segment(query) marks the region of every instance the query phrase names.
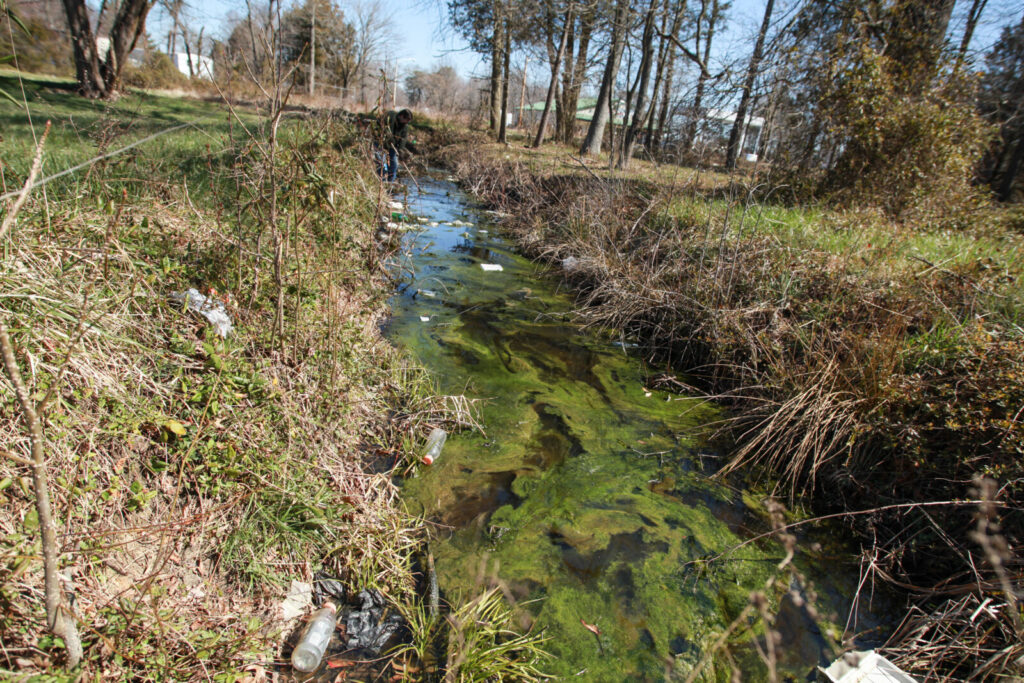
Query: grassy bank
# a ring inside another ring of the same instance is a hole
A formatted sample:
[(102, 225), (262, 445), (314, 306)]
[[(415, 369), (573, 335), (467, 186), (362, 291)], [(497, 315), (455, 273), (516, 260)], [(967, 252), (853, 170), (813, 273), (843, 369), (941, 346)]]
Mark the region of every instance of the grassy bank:
[[(732, 407), (735, 417), (727, 427), (738, 446), (721, 473), (762, 478), (781, 495), (824, 513), (849, 513), (850, 527), (863, 539), (861, 563), (868, 581), (883, 581), (905, 591), (912, 609), (888, 652), (914, 674), (977, 679), (1021, 671), (1020, 608), (1021, 564), (1011, 551), (1022, 537), (1024, 366), (1021, 236), (1009, 214), (982, 205), (968, 218), (953, 215), (922, 225), (895, 222), (872, 210), (846, 211), (787, 203), (784, 188), (769, 188), (755, 179), (637, 162), (631, 172), (608, 172), (602, 160), (577, 160), (574, 150), (553, 146), (536, 151), (475, 140), (467, 144), (443, 140), (437, 156), (487, 203), (511, 215), (505, 223), (530, 252), (553, 263), (578, 287), (581, 319), (635, 336), (651, 363), (664, 367), (663, 386), (694, 387)], [(985, 599), (997, 612), (976, 611)]]
[[(418, 522), (403, 515), (390, 477), (368, 470), (368, 462), (397, 463), (420, 424), (442, 413), (427, 381), (378, 336), (388, 290), (381, 264), (388, 252), (374, 238), (382, 197), (362, 142), (343, 124), (320, 118), (283, 118), (272, 146), (267, 112), (133, 93), (113, 103), (87, 102), (42, 79), (25, 82), (25, 107), (0, 100), (0, 194), (21, 188), (48, 119), (53, 123), (43, 149), (42, 177), (170, 129), (166, 134), (35, 189), (2, 240), (0, 307), (20, 372), (36, 406), (52, 393), (41, 411), (62, 582), (84, 646), (83, 672), (117, 680), (258, 679), (280, 653), (281, 636), (296, 624), (283, 619), (279, 607), (291, 580), (308, 581), (317, 569), (343, 576), (349, 587), (377, 587), (398, 601), (413, 591), (409, 552), (419, 538)], [(27, 458), (30, 439), (6, 374), (0, 383), (0, 665), (4, 675), (59, 674), (65, 645), (47, 632), (39, 528)], [(223, 304), (235, 327), (225, 339), (172, 296), (193, 287)], [(21, 94), (21, 83), (5, 77), (2, 88)], [(0, 220), (11, 214), (13, 201), (4, 201)]]

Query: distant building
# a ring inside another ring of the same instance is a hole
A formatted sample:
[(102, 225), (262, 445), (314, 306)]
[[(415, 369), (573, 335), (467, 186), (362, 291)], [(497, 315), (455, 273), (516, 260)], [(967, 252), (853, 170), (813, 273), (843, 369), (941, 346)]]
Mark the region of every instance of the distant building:
[[(597, 98), (589, 97), (580, 97), (577, 102), (576, 121), (589, 124), (594, 115), (597, 102)], [(537, 123), (545, 107), (544, 100), (524, 105), (524, 119), (532, 123)], [(611, 123), (619, 126), (623, 125), (624, 103), (620, 100), (616, 100), (612, 103), (615, 110), (615, 116)], [(553, 101), (551, 108), (552, 117), (549, 125), (554, 125), (554, 115), (557, 110), (557, 102)]]
[[(143, 48), (137, 47), (130, 52), (127, 58), (127, 64), (136, 67), (140, 67), (144, 64), (145, 58), (145, 52)], [(96, 46), (99, 58), (106, 61), (107, 54), (111, 48), (111, 40), (107, 37), (96, 37)]]
[[(725, 110), (711, 109), (706, 112), (703, 123), (701, 134), (705, 141), (722, 140), (727, 141), (736, 120), (737, 113)], [(746, 124), (742, 129), (739, 146), (740, 153), (749, 161), (757, 161), (757, 152), (765, 122), (765, 118), (747, 115)]]
[[(214, 61), (209, 57), (204, 56), (192, 53), (190, 57), (189, 53), (183, 52), (175, 52), (170, 55), (171, 60), (177, 69), (186, 76), (209, 80), (213, 80), (214, 76)], [(190, 67), (190, 60), (191, 58), (191, 70)]]

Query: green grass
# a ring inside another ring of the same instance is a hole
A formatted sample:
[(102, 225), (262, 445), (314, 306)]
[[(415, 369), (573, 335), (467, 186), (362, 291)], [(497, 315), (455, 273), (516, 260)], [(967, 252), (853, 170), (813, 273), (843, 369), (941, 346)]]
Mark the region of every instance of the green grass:
[[(23, 84), (24, 98), (21, 108), (0, 98), (0, 129), (3, 133), (4, 192), (17, 189), (27, 173), (47, 120), (52, 126), (46, 145), (42, 175), (48, 176), (181, 124), (195, 124), (145, 143), (114, 162), (104, 162), (57, 180), (47, 188), (47, 192), (76, 196), (93, 189), (87, 182), (99, 171), (105, 188), (112, 192), (141, 183), (170, 178), (183, 179), (192, 194), (212, 191), (212, 165), (221, 166), (227, 159), (222, 158), (234, 144), (241, 144), (246, 136), (239, 122), (251, 128), (259, 121), (251, 110), (240, 109), (237, 121), (223, 104), (187, 98), (169, 97), (131, 90), (112, 103), (73, 96), (68, 90), (69, 84), (59, 79), (27, 78), (0, 71), (0, 88), (21, 98)], [(111, 173), (106, 170), (112, 163), (116, 170)]]
[[(47, 119), (54, 125), (44, 151), (44, 173), (54, 173), (182, 122), (202, 121), (55, 181), (34, 194), (1, 244), (0, 306), (35, 394), (62, 378), (59, 399), (46, 425), (54, 503), (60, 526), (80, 541), (60, 562), (73, 574), (88, 671), (114, 678), (187, 680), (210, 673), (229, 680), (245, 658), (273, 659), (280, 633), (289, 627), (268, 611), (292, 579), (308, 580), (313, 569), (344, 573), (353, 588), (378, 587), (397, 600), (412, 588), (408, 559), (418, 539), (417, 522), (402, 513), (391, 479), (362, 472), (363, 456), (380, 452), (399, 460), (432, 388), (420, 372), (379, 339), (375, 323), (388, 293), (375, 240), (376, 184), (353, 131), (343, 125), (287, 120), (281, 128), (272, 181), (263, 153), (265, 121), (252, 111), (239, 113), (248, 134), (224, 105), (132, 92), (109, 104), (78, 98), (54, 80), (33, 78), (24, 83), (36, 136)], [(41, 565), (35, 558), (31, 487), (22, 468), (5, 458), (0, 461), (0, 520), (5, 533), (0, 536), (0, 669), (14, 669), (17, 657), (30, 662), (28, 673), (59, 667), (63, 645), (46, 635), (40, 601)], [(0, 100), (1, 161), (6, 191), (20, 187), (35, 149), (25, 110)], [(169, 296), (191, 286), (225, 299), (236, 330), (225, 340), (215, 336), (202, 320), (172, 304)], [(5, 379), (0, 381), (0, 428), (13, 439), (4, 448), (24, 452), (19, 420)], [(280, 281), (274, 273), (274, 240), (282, 242)], [(283, 328), (274, 325), (278, 289), (282, 294)], [(71, 348), (78, 319), (83, 317), (87, 334)], [(270, 223), (269, 197), (276, 196), (280, 221)], [(5, 73), (0, 88), (21, 90), (17, 81)], [(60, 373), (65, 353), (72, 358), (65, 374)]]

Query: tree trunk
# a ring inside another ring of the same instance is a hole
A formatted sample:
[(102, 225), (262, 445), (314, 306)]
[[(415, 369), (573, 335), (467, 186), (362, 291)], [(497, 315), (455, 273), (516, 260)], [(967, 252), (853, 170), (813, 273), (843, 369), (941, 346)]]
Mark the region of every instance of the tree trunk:
[(647, 95), (654, 56), (654, 17), (656, 10), (657, 0), (651, 0), (645, 20), (642, 38), (642, 53), (636, 90), (636, 103), (632, 120), (623, 137), (622, 150), (617, 163), (619, 169), (627, 168), (633, 155), (637, 138), (646, 122), (646, 118), (650, 113), (650, 109), (647, 105)]
[(988, 0), (973, 0), (971, 7), (969, 11), (963, 35), (958, 49), (955, 68), (959, 70), (966, 59), (966, 54), (973, 36), (978, 21), (986, 5)]
[(754, 49), (741, 92), (741, 98), (729, 139), (726, 156), (726, 169), (730, 171), (735, 168), (746, 123), (747, 112), (754, 83), (759, 71), (766, 35), (771, 22), (774, 0), (767, 0), (764, 16), (755, 44)]
[[(666, 32), (668, 26), (669, 6), (669, 0), (666, 0), (662, 12), (661, 25), (659, 33), (660, 36), (654, 85), (652, 89), (651, 111), (656, 110), (666, 69), (666, 57), (670, 50)], [(649, 147), (654, 135), (655, 116), (647, 116), (647, 129), (644, 143)], [(673, 18), (672, 34), (675, 35), (675, 22)]]
[(614, 86), (623, 50), (625, 27), (629, 6), (629, 0), (618, 0), (614, 17), (608, 58), (606, 62), (593, 117), (580, 150), (580, 155), (596, 155), (600, 153), (606, 125), (612, 117)]
[(105, 91), (105, 96), (109, 97), (115, 94), (119, 84), (120, 74), (128, 56), (134, 48), (145, 27), (145, 19), (152, 5), (150, 0), (123, 0), (116, 15), (110, 31), (111, 47), (106, 60), (100, 65)]
[(589, 10), (581, 19), (580, 28), (581, 30), (573, 73), (572, 87), (569, 94), (565, 97), (568, 109), (572, 114), (566, 136), (562, 141), (569, 145), (573, 144), (576, 131), (576, 114), (578, 107), (580, 93), (586, 73), (586, 66), (590, 42), (594, 25), (595, 18), (593, 10)]
[(1015, 151), (1003, 174), (997, 194), (999, 199), (1004, 202), (1009, 201), (1012, 197), (1015, 182), (1018, 175), (1024, 162), (1024, 135), (1018, 137)]
[[(697, 30), (695, 36), (695, 54), (700, 62), (700, 68), (689, 122), (684, 136), (683, 147), (684, 153), (689, 154), (692, 150), (703, 114), (702, 111), (703, 97), (709, 75), (707, 70), (712, 44), (720, 13), (720, 7), (719, 0), (712, 0), (710, 16), (707, 12), (708, 0), (702, 0), (701, 10), (697, 20)], [(707, 15), (707, 30), (705, 34), (703, 54), (701, 57), (701, 47), (700, 26)]]
[(317, 0), (312, 0), (311, 5), (310, 51), (310, 55), (309, 94), (312, 97), (315, 93), (316, 66), (315, 62), (316, 50), (316, 8)]
[(63, 0), (69, 33), (71, 38), (76, 70), (76, 79), (79, 85), (79, 92), (86, 97), (95, 98), (103, 97), (107, 94), (103, 80), (100, 76), (100, 64), (95, 37), (92, 30), (84, 0)]
[(914, 96), (920, 94), (937, 73), (947, 30), (955, 0), (934, 0), (928, 3), (917, 0), (898, 0), (893, 6), (885, 36), (886, 42), (885, 54), (889, 59), (890, 69), (903, 93)]
[[(674, 79), (676, 52), (674, 45), (669, 45), (666, 56), (667, 62), (662, 86), (661, 107), (657, 120), (657, 124), (652, 145), (656, 149), (660, 149), (668, 120), (671, 92)], [(677, 37), (681, 26), (686, 3), (680, 2), (673, 20), (672, 35)]]
[(189, 78), (194, 79), (196, 74), (192, 57), (192, 53), (187, 33), (182, 35), (185, 48), (187, 65), (189, 73)]
[[(168, 43), (167, 54), (172, 55), (176, 50), (176, 45), (177, 35), (180, 27), (179, 23), (180, 11), (184, 0), (172, 0), (170, 4), (169, 11), (172, 22), (172, 26), (168, 36)], [(98, 22), (97, 31), (101, 30), (100, 22)]]
[(567, 42), (568, 33), (573, 22), (574, 2), (570, 0), (567, 7), (564, 25), (559, 46), (553, 62), (552, 72), (544, 108), (535, 138), (532, 147), (539, 148), (542, 143), (558, 81), (558, 73)]
[(557, 107), (555, 113), (556, 124), (555, 139), (559, 141), (566, 141), (570, 135), (570, 131), (575, 114), (575, 107), (570, 108), (569, 100), (572, 92), (574, 71), (573, 67), (576, 38), (576, 22), (575, 17), (570, 26), (562, 59), (561, 72), (561, 82), (556, 94)]
[(527, 69), (529, 61), (529, 57), (527, 56), (524, 61), (524, 65), (522, 73), (521, 93), (519, 107), (517, 123), (516, 128), (522, 128), (523, 122), (523, 112), (525, 105), (525, 99), (527, 84)]
[(501, 93), (502, 55), (503, 23), (501, 19), (501, 14), (499, 0), (495, 0), (493, 4), (494, 26), (492, 37), (492, 42), (489, 113), (489, 129), (494, 132), (498, 132), (501, 106)]
[(506, 131), (507, 127), (510, 72), (511, 33), (509, 24), (510, 20), (507, 16), (504, 22), (505, 28), (504, 32), (503, 71), (501, 100), (500, 123), (498, 137), (498, 142), (503, 143), (507, 143), (507, 138)]

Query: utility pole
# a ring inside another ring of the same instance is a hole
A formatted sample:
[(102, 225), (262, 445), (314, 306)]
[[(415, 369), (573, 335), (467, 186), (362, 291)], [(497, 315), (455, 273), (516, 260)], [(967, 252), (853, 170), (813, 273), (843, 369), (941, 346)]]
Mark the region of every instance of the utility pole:
[(528, 54), (525, 59), (522, 74), (522, 83), (518, 119), (516, 127), (521, 129), (523, 120), (523, 113), (525, 105), (525, 100), (527, 76), (527, 70), (529, 59)]
[(310, 60), (309, 91), (309, 95), (312, 96), (315, 94), (315, 63), (316, 41), (316, 10), (317, 0), (311, 0), (312, 5), (311, 16)]

